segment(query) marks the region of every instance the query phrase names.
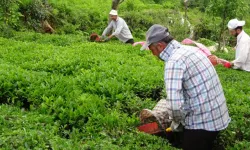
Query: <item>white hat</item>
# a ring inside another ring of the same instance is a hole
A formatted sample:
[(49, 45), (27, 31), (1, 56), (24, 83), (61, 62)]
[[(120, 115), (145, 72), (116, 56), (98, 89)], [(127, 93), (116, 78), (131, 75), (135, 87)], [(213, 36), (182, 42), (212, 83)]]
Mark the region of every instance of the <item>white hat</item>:
[(112, 15), (116, 15), (114, 16), (118, 15), (117, 11), (115, 10), (111, 10), (109, 14)]
[(228, 29), (231, 30), (236, 29), (236, 28), (241, 26), (241, 27), (245, 25), (245, 21), (240, 21), (237, 19), (233, 19), (229, 21), (227, 27), (228, 25)]

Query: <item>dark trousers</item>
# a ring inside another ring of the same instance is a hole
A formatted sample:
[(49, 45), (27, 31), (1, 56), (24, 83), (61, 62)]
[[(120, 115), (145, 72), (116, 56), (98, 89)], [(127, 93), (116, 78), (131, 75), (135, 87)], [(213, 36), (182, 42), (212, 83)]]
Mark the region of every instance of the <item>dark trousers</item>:
[(134, 44), (134, 40), (133, 39), (130, 39), (124, 43), (128, 44)]
[(197, 130), (193, 130), (185, 129), (183, 134), (183, 150), (212, 150), (214, 143), (215, 140), (219, 132), (220, 131), (215, 131)]

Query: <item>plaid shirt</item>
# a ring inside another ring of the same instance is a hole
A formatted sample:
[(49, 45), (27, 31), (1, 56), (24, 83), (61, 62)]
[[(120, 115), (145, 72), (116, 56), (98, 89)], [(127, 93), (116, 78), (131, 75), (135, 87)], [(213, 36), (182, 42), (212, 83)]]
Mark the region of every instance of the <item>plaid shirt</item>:
[(168, 45), (160, 55), (160, 58), (165, 61), (165, 72), (164, 79), (166, 88), (167, 96), (167, 101), (170, 112), (169, 117), (175, 122), (179, 122), (183, 124), (186, 129), (201, 129), (211, 131), (219, 131), (225, 129), (228, 125), (231, 119), (229, 116), (225, 98), (221, 84), (215, 69), (207, 57), (198, 50), (198, 48), (190, 46), (185, 46), (174, 40), (168, 44)]

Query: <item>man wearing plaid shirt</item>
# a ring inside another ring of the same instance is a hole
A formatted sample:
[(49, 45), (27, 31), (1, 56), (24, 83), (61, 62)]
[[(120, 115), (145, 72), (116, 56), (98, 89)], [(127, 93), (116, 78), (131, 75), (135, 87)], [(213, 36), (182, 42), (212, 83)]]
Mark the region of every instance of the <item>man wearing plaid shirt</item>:
[(229, 116), (225, 98), (221, 84), (215, 69), (207, 57), (203, 54), (195, 47), (182, 45), (171, 36), (167, 28), (156, 24), (149, 28), (146, 34), (146, 42), (142, 48), (143, 49), (148, 48), (152, 51), (153, 55), (157, 56), (165, 62), (165, 66), (164, 79), (166, 88), (167, 96), (166, 100), (168, 105), (170, 119), (176, 123), (180, 123), (184, 126), (183, 145), (184, 150), (208, 150), (212, 149), (214, 140), (220, 131), (226, 128), (231, 120)]

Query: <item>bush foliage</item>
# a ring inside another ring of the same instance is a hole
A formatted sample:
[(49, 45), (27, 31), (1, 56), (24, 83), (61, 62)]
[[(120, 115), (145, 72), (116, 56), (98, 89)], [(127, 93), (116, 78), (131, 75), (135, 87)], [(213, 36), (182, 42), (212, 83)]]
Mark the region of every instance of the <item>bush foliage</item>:
[[(89, 43), (76, 35), (44, 35), (36, 33), (21, 33), (19, 32), (14, 34), (12, 39), (0, 38), (0, 49), (1, 53), (0, 57), (1, 65), (0, 85), (1, 111), (2, 114), (0, 119), (1, 133), (0, 148), (29, 149), (44, 148), (67, 149), (67, 147), (72, 147), (76, 149), (95, 149), (104, 147), (107, 149), (143, 149), (147, 148), (154, 149), (173, 149), (166, 140), (159, 137), (139, 133), (136, 128), (139, 124), (139, 112), (145, 108), (153, 108), (157, 101), (165, 96), (164, 92), (163, 77), (163, 63), (154, 58), (148, 51), (140, 51), (138, 47), (133, 47), (113, 41), (115, 43)], [(217, 66), (216, 68), (222, 83), (227, 101), (232, 121), (227, 130), (223, 131), (217, 141), (216, 147), (223, 147), (229, 149), (243, 149), (249, 144), (250, 136), (248, 129), (249, 116), (248, 112), (249, 108), (249, 76), (247, 72), (227, 69), (221, 66)], [(233, 60), (234, 56), (234, 51), (229, 50), (229, 54), (219, 52), (215, 54), (224, 59)], [(200, 41), (207, 45), (213, 42), (202, 38)]]
[[(108, 14), (112, 5), (105, 0), (72, 1), (58, 0), (5, 0), (0, 2), (0, 31), (0, 72), (0, 97), (1, 101), (0, 110), (0, 149), (7, 149), (125, 149), (174, 149), (166, 139), (137, 132), (136, 127), (140, 124), (138, 116), (141, 110), (145, 108), (152, 109), (158, 100), (165, 97), (163, 78), (163, 63), (154, 58), (149, 51), (140, 51), (138, 47), (133, 47), (114, 41), (107, 43), (91, 43), (87, 41), (89, 33), (94, 32), (101, 33), (108, 23)], [(241, 71), (228, 69), (218, 65), (216, 68), (223, 86), (232, 121), (227, 129), (222, 132), (216, 142), (216, 148), (233, 149), (241, 150), (249, 148), (250, 134), (248, 127), (250, 121), (249, 107), (250, 94), (249, 83), (249, 73)], [(183, 22), (184, 15), (183, 4), (178, 1), (172, 3), (159, 0), (127, 0), (120, 5), (119, 13), (127, 22), (133, 34), (138, 39), (144, 38), (147, 28), (156, 23), (167, 26), (175, 38), (180, 41), (189, 36), (190, 32), (187, 22)], [(220, 18), (213, 18), (207, 16), (194, 6), (190, 9), (187, 16), (195, 30), (194, 34), (196, 39), (208, 46), (213, 45), (219, 31), (216, 27), (221, 22)], [(25, 30), (33, 30), (41, 32), (41, 20), (47, 20), (58, 34), (45, 34), (33, 32), (29, 32)], [(229, 50), (228, 54), (220, 52), (214, 54), (229, 61), (234, 59), (235, 51)], [(200, 19), (205, 15), (206, 19)]]

